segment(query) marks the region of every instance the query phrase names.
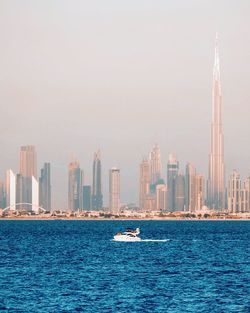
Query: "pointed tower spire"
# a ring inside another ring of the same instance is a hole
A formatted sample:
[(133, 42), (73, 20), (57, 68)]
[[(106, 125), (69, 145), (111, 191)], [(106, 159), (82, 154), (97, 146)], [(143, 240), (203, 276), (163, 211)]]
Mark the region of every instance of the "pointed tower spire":
[(213, 74), (214, 80), (219, 81), (220, 81), (220, 69), (219, 56), (218, 39), (218, 34), (216, 31), (215, 42), (215, 54), (214, 65)]
[(211, 143), (209, 161), (209, 168), (208, 191), (208, 203), (210, 207), (218, 210), (224, 209), (225, 202), (224, 195), (225, 197), (224, 176), (224, 145), (222, 123), (222, 98), (221, 94), (220, 71), (219, 63), (218, 40), (218, 36), (216, 32), (215, 47), (215, 56), (213, 74), (213, 90), (212, 95), (213, 99), (212, 112), (211, 135)]
[(93, 170), (93, 175), (92, 194), (92, 209), (97, 210), (98, 210), (102, 209), (103, 203), (102, 184), (102, 177), (101, 158), (101, 153), (99, 149), (98, 151), (94, 153)]

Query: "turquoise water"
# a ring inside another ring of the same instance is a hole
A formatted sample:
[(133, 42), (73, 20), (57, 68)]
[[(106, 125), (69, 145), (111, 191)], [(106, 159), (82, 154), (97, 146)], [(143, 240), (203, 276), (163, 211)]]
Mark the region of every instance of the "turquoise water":
[[(250, 222), (237, 221), (74, 221), (0, 221), (0, 312), (155, 312), (213, 312), (250, 312), (250, 253), (249, 249), (250, 231)], [(140, 227), (142, 239), (171, 239), (166, 242), (147, 241), (143, 242), (115, 242), (111, 240), (114, 234), (127, 227)]]

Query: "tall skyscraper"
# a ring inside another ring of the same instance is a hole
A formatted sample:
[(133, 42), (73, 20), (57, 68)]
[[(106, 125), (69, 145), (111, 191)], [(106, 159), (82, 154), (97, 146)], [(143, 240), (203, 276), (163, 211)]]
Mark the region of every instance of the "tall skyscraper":
[(109, 174), (109, 209), (114, 213), (119, 213), (120, 207), (120, 171), (119, 169), (114, 167), (115, 168), (110, 169)]
[(1, 181), (0, 182), (0, 208), (2, 208), (2, 209), (6, 207), (6, 200), (5, 187), (5, 183)]
[(37, 180), (33, 175), (31, 179), (32, 189), (32, 198), (31, 202), (32, 204), (32, 210), (37, 213), (39, 212), (39, 184)]
[[(17, 191), (16, 195), (17, 203), (17, 210), (26, 210), (30, 211), (33, 209), (34, 205), (33, 206), (34, 193), (37, 187), (36, 183), (37, 181), (37, 156), (35, 147), (31, 145), (26, 146), (21, 146), (20, 151), (20, 172), (17, 176), (17, 183), (16, 187)], [(36, 204), (37, 209), (39, 208)]]
[(102, 209), (103, 205), (102, 183), (102, 179), (101, 174), (102, 176), (101, 165), (101, 159), (100, 150), (99, 150), (94, 154), (93, 171), (93, 176), (92, 195), (92, 209), (94, 210), (98, 210)]
[(16, 177), (16, 202), (17, 208), (18, 210), (22, 210), (26, 208), (26, 205), (22, 204), (20, 204), (25, 202), (25, 198), (24, 179), (22, 175), (21, 174), (17, 174)]
[(74, 161), (69, 164), (68, 171), (68, 209), (71, 211), (75, 211), (82, 208), (82, 196), (83, 176), (83, 172), (81, 169), (78, 161)]
[(196, 207), (196, 170), (194, 166), (190, 163), (188, 163), (186, 167), (185, 190), (186, 188), (185, 197), (185, 204), (186, 210), (191, 212), (195, 211)]
[(204, 176), (200, 174), (197, 174), (196, 177), (196, 197), (195, 206), (196, 210), (201, 210), (204, 205), (205, 197), (205, 191)]
[(33, 177), (37, 178), (37, 156), (36, 151), (34, 146), (21, 146), (20, 151), (20, 174), (24, 177), (30, 177), (35, 176)]
[(155, 184), (161, 179), (162, 175), (162, 170), (161, 157), (160, 150), (158, 144), (155, 144), (150, 154), (149, 160), (150, 164), (150, 184)]
[(91, 187), (90, 185), (86, 185), (84, 186), (83, 187), (83, 209), (86, 210), (91, 210)]
[(16, 208), (16, 176), (10, 168), (6, 173), (6, 207), (9, 207), (10, 210), (15, 210)]
[(156, 187), (156, 208), (154, 208), (158, 211), (162, 211), (163, 212), (167, 210), (167, 186), (164, 184), (158, 184)]
[(19, 210), (33, 211), (38, 212), (39, 206), (39, 184), (37, 180), (34, 176), (30, 177), (23, 177), (22, 175), (18, 174), (16, 176), (16, 209)]
[(147, 205), (147, 198), (150, 192), (150, 164), (148, 160), (147, 159), (143, 159), (141, 164), (140, 165), (140, 180), (139, 185), (140, 183), (139, 190), (139, 207), (141, 210), (145, 210), (148, 208)]
[(39, 205), (46, 210), (50, 211), (51, 209), (51, 168), (50, 163), (45, 163), (43, 168), (41, 170), (41, 174), (39, 180)]
[(212, 121), (211, 128), (211, 143), (209, 161), (208, 193), (208, 203), (209, 207), (219, 210), (223, 209), (225, 206), (225, 197), (224, 174), (224, 144), (223, 140), (222, 119), (222, 97), (221, 92), (220, 71), (219, 60), (218, 43), (218, 39), (216, 34), (215, 55), (215, 59), (213, 73), (213, 90), (212, 94), (213, 98)]
[(185, 178), (183, 174), (179, 173), (176, 177), (175, 182), (175, 210), (179, 211), (183, 211), (185, 206)]
[(241, 212), (241, 182), (239, 173), (238, 173), (235, 169), (230, 176), (228, 183), (228, 208), (229, 212), (234, 213), (235, 213)]
[(244, 180), (243, 185), (243, 186), (241, 194), (241, 201), (242, 199), (241, 207), (241, 211), (244, 212), (250, 212), (250, 177), (248, 177)]
[(179, 170), (179, 163), (175, 155), (171, 154), (170, 153), (167, 167), (167, 178), (168, 198), (168, 210), (171, 211), (175, 211), (175, 180), (178, 174)]

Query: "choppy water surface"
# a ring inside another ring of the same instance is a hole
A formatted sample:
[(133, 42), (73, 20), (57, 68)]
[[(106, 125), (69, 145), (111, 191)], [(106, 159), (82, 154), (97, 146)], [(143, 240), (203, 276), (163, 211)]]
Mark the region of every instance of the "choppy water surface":
[[(0, 312), (7, 312), (142, 312), (213, 312), (250, 312), (250, 255), (249, 251), (250, 229), (250, 222), (235, 221), (199, 221), (60, 221), (0, 221)], [(140, 227), (142, 231), (141, 237), (145, 239), (171, 239), (165, 242), (148, 241), (140, 242), (115, 242), (111, 240), (114, 234), (127, 227)]]

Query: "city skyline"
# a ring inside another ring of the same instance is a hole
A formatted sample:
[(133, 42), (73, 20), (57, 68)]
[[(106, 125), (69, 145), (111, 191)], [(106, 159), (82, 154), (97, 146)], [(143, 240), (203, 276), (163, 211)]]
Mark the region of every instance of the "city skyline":
[[(103, 204), (102, 183), (101, 150), (94, 153), (93, 170), (93, 186), (86, 185), (84, 179), (84, 171), (80, 168), (80, 163), (77, 159), (73, 159), (68, 166), (68, 204), (66, 211), (74, 213), (84, 210), (91, 211), (100, 211), (107, 210), (115, 215), (123, 212), (123, 210), (132, 209), (143, 213), (150, 212), (150, 214), (172, 212), (179, 211), (192, 213), (203, 212), (214, 212), (214, 210), (223, 214), (228, 213), (245, 213), (250, 212), (250, 175), (245, 176), (242, 181), (239, 173), (234, 169), (231, 173), (228, 179), (228, 184), (222, 192), (228, 195), (224, 200), (223, 207), (219, 206), (216, 208), (211, 204), (210, 195), (206, 190), (209, 186), (209, 178), (206, 185), (204, 175), (197, 173), (195, 166), (189, 162), (186, 165), (185, 177), (179, 167), (179, 162), (176, 155), (170, 154), (167, 166), (167, 185), (161, 175), (161, 157), (159, 145), (155, 144), (148, 158), (143, 158), (139, 166), (140, 174), (138, 178), (139, 182), (139, 205), (126, 202), (122, 203), (120, 197), (120, 169), (113, 167), (109, 170), (109, 196), (108, 205)], [(20, 173), (15, 174), (11, 169), (6, 170), (6, 174), (5, 181), (0, 181), (0, 199), (1, 209), (12, 211), (32, 211), (36, 213), (43, 212), (52, 212), (62, 208), (51, 207), (51, 163), (45, 162), (38, 181), (33, 175), (37, 170), (36, 161), (36, 148), (33, 146), (20, 146), (20, 169), (22, 173), (31, 176), (24, 176)], [(152, 178), (157, 177), (157, 180), (152, 180)], [(153, 175), (157, 172), (157, 176)]]
[(247, 295), (250, 279), (249, 273), (250, 201), (250, 87), (250, 0), (131, 0), (127, 1), (107, 0), (0, 0), (0, 202), (1, 310), (15, 312), (81, 312), (150, 313), (171, 312), (216, 313), (248, 312), (250, 303)]
[[(113, 3), (107, 10), (100, 2), (99, 13), (94, 10), (94, 4), (78, 4), (70, 10), (64, 10), (65, 4), (51, 6), (44, 2), (36, 7), (32, 4), (20, 7), (15, 1), (10, 5), (1, 6), (0, 15), (5, 26), (0, 31), (4, 42), (1, 57), (2, 78), (0, 86), (1, 108), (4, 118), (1, 124), (1, 149), (0, 178), (4, 180), (6, 168), (11, 168), (18, 174), (17, 156), (20, 145), (35, 144), (38, 156), (38, 169), (48, 160), (52, 165), (53, 207), (67, 207), (67, 168), (72, 152), (78, 156), (85, 173), (86, 184), (92, 185), (92, 153), (100, 147), (102, 155), (104, 202), (108, 204), (108, 169), (115, 164), (122, 170), (121, 185), (121, 201), (138, 202), (138, 165), (156, 141), (160, 147), (163, 167), (163, 178), (166, 179), (166, 163), (170, 152), (176, 153), (183, 172), (187, 162), (192, 162), (199, 172), (207, 177), (208, 147), (210, 139), (212, 72), (214, 57), (214, 35), (218, 31), (220, 43), (221, 77), (223, 89), (223, 118), (225, 141), (226, 186), (229, 175), (234, 168), (244, 177), (248, 175), (249, 169), (250, 149), (248, 143), (249, 126), (248, 119), (248, 105), (250, 97), (248, 87), (250, 72), (248, 59), (250, 48), (247, 38), (248, 20), (246, 1), (239, 1), (237, 5), (223, 1), (219, 3), (204, 2), (202, 8), (194, 1), (190, 1), (184, 11), (180, 10), (178, 1), (173, 4), (141, 2), (131, 14), (130, 5)], [(49, 11), (57, 19), (60, 30), (47, 17)], [(14, 29), (10, 22), (14, 18), (20, 27)], [(103, 41), (98, 34), (100, 30), (104, 30)], [(92, 36), (88, 36), (89, 25), (93, 30)], [(19, 13), (16, 17), (14, 10), (15, 2)], [(29, 18), (28, 7), (35, 18)], [(93, 21), (83, 18), (87, 14)], [(12, 33), (11, 38), (7, 37), (8, 32)]]

